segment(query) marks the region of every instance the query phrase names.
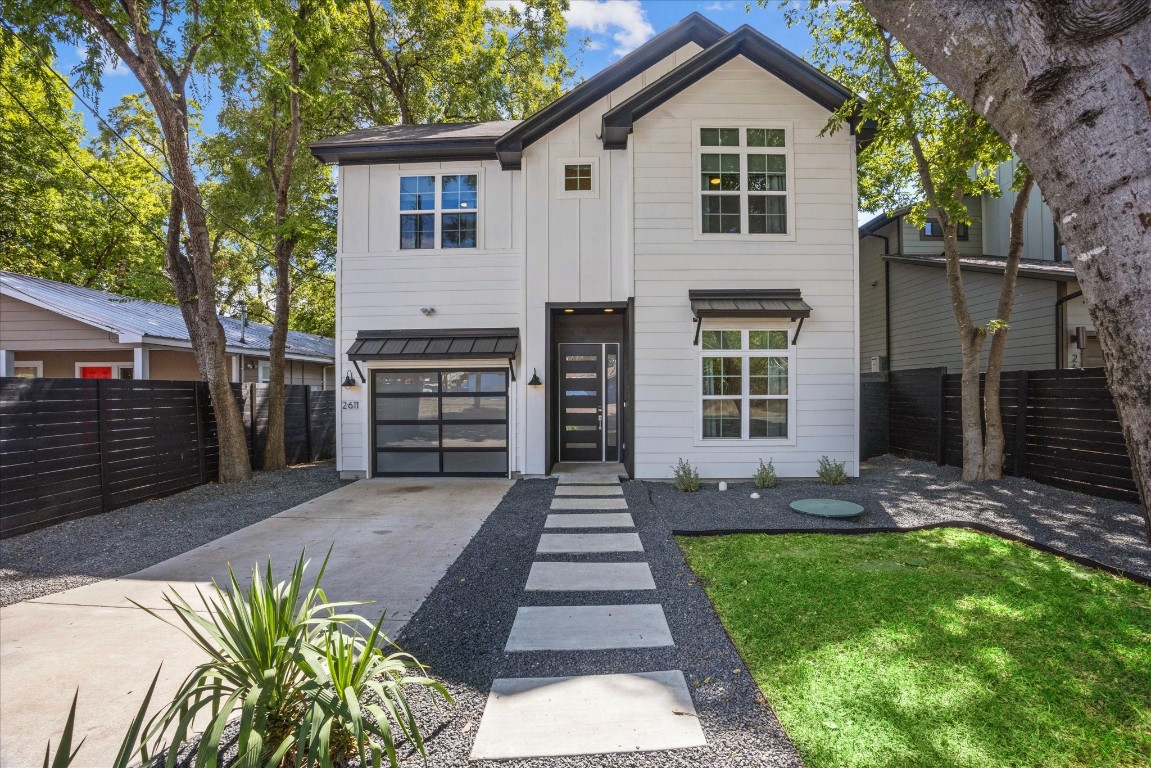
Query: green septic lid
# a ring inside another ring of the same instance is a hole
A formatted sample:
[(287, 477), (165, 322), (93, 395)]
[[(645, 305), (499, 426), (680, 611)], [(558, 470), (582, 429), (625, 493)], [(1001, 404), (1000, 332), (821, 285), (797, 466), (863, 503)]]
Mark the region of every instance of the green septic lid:
[(865, 511), (863, 506), (851, 502), (833, 499), (804, 499), (791, 502), (790, 507), (800, 513), (828, 518), (850, 518), (857, 517)]

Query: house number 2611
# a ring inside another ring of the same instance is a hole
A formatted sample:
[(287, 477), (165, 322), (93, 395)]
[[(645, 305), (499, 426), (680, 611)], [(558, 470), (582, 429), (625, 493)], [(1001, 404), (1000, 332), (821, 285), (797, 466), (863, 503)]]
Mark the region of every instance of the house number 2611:
[(342, 401), (342, 410), (358, 410), (361, 403), (357, 400), (350, 401), (344, 400), (346, 401)]

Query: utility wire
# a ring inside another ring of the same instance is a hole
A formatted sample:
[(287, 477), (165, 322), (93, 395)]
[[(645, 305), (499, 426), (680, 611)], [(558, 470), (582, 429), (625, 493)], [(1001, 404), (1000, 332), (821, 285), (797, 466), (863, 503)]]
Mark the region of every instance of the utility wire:
[[(143, 160), (151, 169), (185, 198), (189, 197), (188, 193), (161, 169), (154, 164), (151, 159), (142, 153), (113, 126), (101, 116), (98, 110), (87, 102), (58, 71), (47, 62), (34, 47), (29, 44), (13, 29), (6, 23), (0, 20), (0, 25), (40, 62), (41, 66), (59, 79), (79, 103), (85, 107), (96, 119), (131, 151)], [(277, 257), (275, 252), (209, 210), (200, 203), (194, 203), (203, 214), (273, 258)], [(289, 262), (289, 267), (299, 275), (306, 277), (319, 279), (334, 283), (332, 279), (319, 274), (309, 273)], [(143, 136), (138, 135), (139, 139), (163, 154), (165, 152)]]
[(42, 131), (54, 140), (73, 164), (90, 180), (98, 186), (111, 199), (121, 206), (137, 224), (167, 249), (167, 240), (150, 229), (148, 224), (141, 220), (134, 210), (126, 203), (113, 193), (101, 182), (92, 175), (72, 154), (65, 143), (36, 117), (27, 107), (4, 83), (0, 81), (0, 86)]

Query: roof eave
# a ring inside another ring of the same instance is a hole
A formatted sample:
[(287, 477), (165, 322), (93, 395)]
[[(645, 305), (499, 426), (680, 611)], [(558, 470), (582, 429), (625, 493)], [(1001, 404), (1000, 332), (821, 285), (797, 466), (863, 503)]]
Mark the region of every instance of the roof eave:
[[(1077, 277), (1073, 271), (1056, 271), (1048, 269), (1037, 268), (1023, 263), (1019, 269), (1019, 277), (1057, 282), (1077, 282)], [(901, 254), (884, 254), (883, 259), (888, 261), (913, 265), (946, 268), (946, 261), (941, 259), (926, 259), (919, 256), (913, 256)], [(1005, 270), (1005, 265), (974, 264), (969, 262), (963, 262), (961, 257), (960, 268), (965, 271), (995, 274), (1003, 274)]]
[(311, 153), (322, 162), (331, 164), (354, 165), (387, 162), (433, 162), (445, 160), (488, 160), (497, 158), (495, 139), (430, 139), (422, 141), (394, 142), (380, 142), (361, 144), (327, 144), (320, 142), (310, 145)]
[[(635, 121), (735, 57), (742, 55), (778, 77), (793, 88), (830, 111), (837, 109), (854, 95), (847, 89), (757, 31), (745, 25), (709, 47), (604, 114), (601, 120), (602, 129), (601, 136), (605, 149), (625, 149)], [(869, 142), (874, 129), (874, 124), (852, 122), (851, 129), (857, 136), (857, 148)]]

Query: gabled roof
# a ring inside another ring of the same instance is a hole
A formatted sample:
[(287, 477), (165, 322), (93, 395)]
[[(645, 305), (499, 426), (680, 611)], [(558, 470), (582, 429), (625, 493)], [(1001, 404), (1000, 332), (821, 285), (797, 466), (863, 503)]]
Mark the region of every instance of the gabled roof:
[(502, 167), (506, 170), (519, 169), (523, 149), (644, 71), (689, 43), (695, 43), (706, 50), (724, 37), (725, 30), (697, 12), (693, 12), (679, 22), (660, 33), (635, 50), (578, 85), (567, 93), (504, 134), (497, 143), (497, 151)]
[[(140, 299), (0, 270), (0, 294), (37, 306), (120, 336), (139, 337), (144, 340), (161, 343), (165, 340), (190, 343), (189, 337), (183, 317), (177, 306)], [(267, 353), (270, 348), (271, 326), (249, 322), (243, 330), (239, 319), (221, 316), (220, 321), (223, 327), (228, 349), (242, 352)], [(288, 331), (286, 355), (290, 358), (334, 360), (334, 339), (296, 331)]]
[[(1041, 259), (1020, 259), (1019, 276), (1061, 282), (1071, 282), (1077, 280), (1072, 263)], [(974, 272), (985, 272), (1002, 274), (1005, 270), (1006, 258), (992, 255), (960, 256), (961, 269)], [(882, 257), (887, 261), (937, 267), (946, 267), (946, 260), (943, 254), (889, 254)]]
[(481, 122), (380, 126), (351, 132), (317, 141), (310, 145), (312, 154), (324, 162), (347, 164), (386, 162), (417, 162), (429, 160), (466, 160), (491, 159), (495, 157), (497, 139), (519, 124), (516, 120)]
[[(750, 26), (744, 25), (657, 80), (603, 115), (601, 139), (605, 149), (625, 149), (635, 121), (737, 56), (745, 57), (828, 110), (836, 110), (854, 96), (849, 90)], [(872, 125), (858, 126), (853, 121), (852, 130), (863, 143), (871, 137)]]

